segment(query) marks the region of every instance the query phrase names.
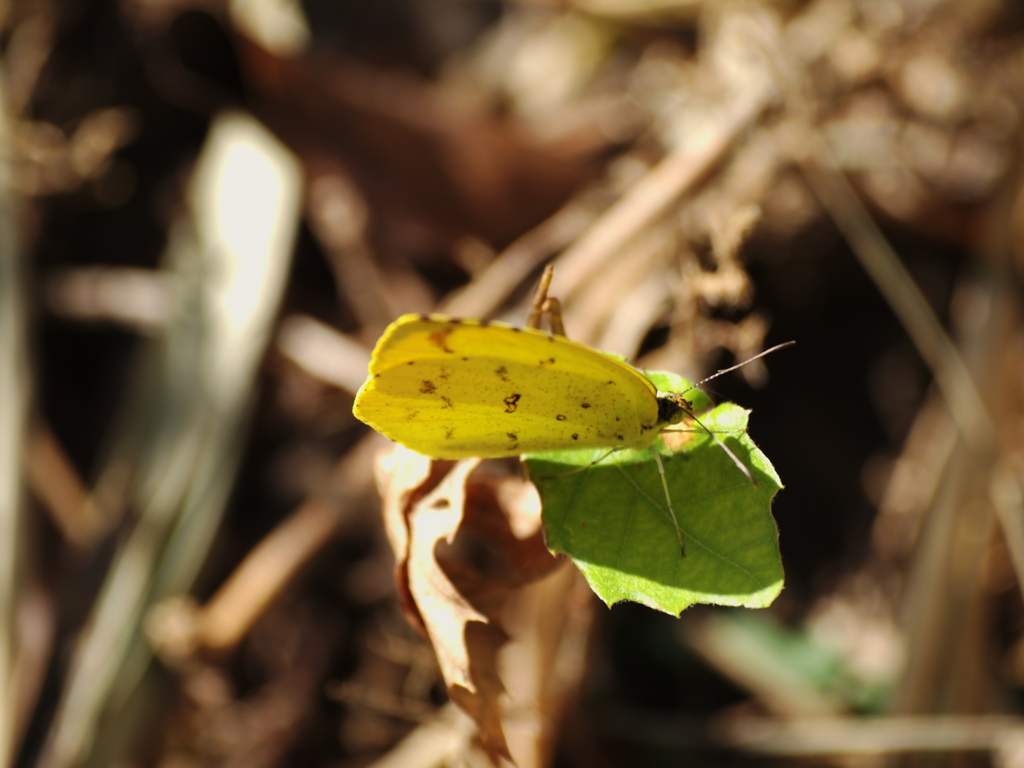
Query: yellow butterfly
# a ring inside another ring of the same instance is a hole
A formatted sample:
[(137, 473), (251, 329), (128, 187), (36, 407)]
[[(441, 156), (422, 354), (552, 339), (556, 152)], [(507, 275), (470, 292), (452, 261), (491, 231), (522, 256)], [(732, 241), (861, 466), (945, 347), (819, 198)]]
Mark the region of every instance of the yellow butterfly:
[(678, 393), (660, 393), (647, 378), (631, 366), (569, 339), (541, 331), (495, 323), (454, 319), (435, 315), (405, 315), (390, 325), (375, 347), (369, 368), (369, 377), (355, 397), (354, 415), (377, 431), (415, 451), (434, 458), (499, 457), (539, 451), (579, 448), (644, 448), (650, 446), (664, 427), (679, 423), (690, 411), (691, 403)]
[[(535, 452), (590, 448), (641, 449), (650, 447), (662, 431), (689, 416), (699, 423), (684, 392), (661, 392), (640, 372), (621, 361), (559, 335), (491, 322), (457, 319), (436, 315), (405, 315), (390, 325), (377, 343), (369, 367), (369, 377), (357, 393), (353, 409), (355, 416), (388, 438), (428, 457), (443, 459), (506, 457)], [(661, 459), (654, 451), (670, 515), (683, 552), (683, 536), (672, 502)], [(719, 438), (707, 431), (753, 485), (752, 473)], [(700, 383), (744, 365), (748, 361), (718, 372)], [(778, 345), (750, 359), (756, 359), (784, 345)]]

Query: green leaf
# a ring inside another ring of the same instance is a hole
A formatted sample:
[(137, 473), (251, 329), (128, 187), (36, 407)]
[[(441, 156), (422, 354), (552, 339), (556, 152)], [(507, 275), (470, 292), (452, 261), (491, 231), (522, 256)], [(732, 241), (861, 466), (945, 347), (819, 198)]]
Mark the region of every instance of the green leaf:
[[(755, 488), (725, 452), (699, 425), (684, 423), (674, 429), (687, 429), (683, 446), (670, 450), (660, 439), (648, 450), (589, 450), (536, 453), (526, 456), (529, 472), (540, 493), (548, 548), (572, 558), (597, 594), (609, 605), (628, 599), (675, 615), (696, 602), (766, 608), (782, 590), (783, 578), (777, 530), (770, 512), (771, 500), (782, 485), (772, 465), (745, 433), (749, 411), (728, 403), (700, 413), (708, 400), (698, 389), (691, 391), (699, 420), (722, 440), (757, 479)], [(672, 504), (684, 537), (685, 556), (681, 551), (652, 449), (661, 456)], [(670, 374), (645, 373), (661, 391), (685, 391), (691, 383)]]

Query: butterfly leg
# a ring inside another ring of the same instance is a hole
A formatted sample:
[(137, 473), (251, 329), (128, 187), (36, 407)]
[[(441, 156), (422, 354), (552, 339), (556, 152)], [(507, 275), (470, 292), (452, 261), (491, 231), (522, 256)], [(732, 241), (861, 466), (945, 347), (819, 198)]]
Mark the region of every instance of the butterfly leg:
[(669, 513), (677, 534), (679, 545), (680, 554), (685, 557), (685, 550), (683, 533), (678, 521), (673, 505), (662, 460), (659, 454), (652, 446), (651, 451), (658, 469), (661, 481), (665, 495)]
[[(744, 475), (753, 487), (757, 488), (757, 482), (749, 468), (736, 455), (718, 436), (715, 432), (711, 430), (692, 413), (688, 414), (701, 428), (726, 454), (734, 464)], [(684, 430), (668, 428), (665, 431), (692, 431), (690, 430)]]
[(553, 264), (548, 264), (545, 268), (535, 293), (531, 310), (527, 322), (527, 327), (534, 328), (540, 328), (541, 320), (544, 314), (548, 315), (549, 326), (553, 335), (566, 337), (560, 302), (558, 298), (549, 296), (548, 292), (554, 273), (554, 268)]

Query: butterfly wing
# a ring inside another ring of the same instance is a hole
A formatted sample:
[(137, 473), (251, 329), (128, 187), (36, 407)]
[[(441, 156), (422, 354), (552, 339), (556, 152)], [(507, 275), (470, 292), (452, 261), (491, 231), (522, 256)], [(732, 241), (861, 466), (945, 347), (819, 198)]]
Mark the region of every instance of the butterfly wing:
[(592, 447), (642, 447), (650, 444), (657, 432), (658, 410), (655, 386), (635, 369), (576, 342), (540, 331), (436, 316), (406, 315), (389, 326), (374, 350), (367, 381), (356, 396), (354, 415), (389, 438), (413, 450), (435, 458), (498, 457), (537, 451)]

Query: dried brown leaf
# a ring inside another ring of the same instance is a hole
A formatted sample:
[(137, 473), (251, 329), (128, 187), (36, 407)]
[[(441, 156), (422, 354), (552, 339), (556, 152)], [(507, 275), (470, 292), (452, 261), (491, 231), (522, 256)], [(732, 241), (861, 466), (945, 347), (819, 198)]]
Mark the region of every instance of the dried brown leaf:
[(515, 478), (499, 478), (477, 471), (480, 461), (435, 462), (399, 447), (382, 458), (378, 466), (378, 479), (384, 499), (386, 528), (396, 555), (396, 577), (406, 615), (432, 643), (450, 698), (477, 723), (479, 744), (496, 765), (500, 756), (511, 759), (503, 728), (502, 701), (506, 691), (499, 673), (498, 655), (508, 638), (500, 620), (510, 600), (518, 595), (522, 587), (550, 573), (559, 563), (544, 546), (536, 508), (534, 526), (523, 526), (523, 512), (514, 515), (510, 508), (524, 507), (523, 494), (507, 493), (508, 486), (523, 482)]

